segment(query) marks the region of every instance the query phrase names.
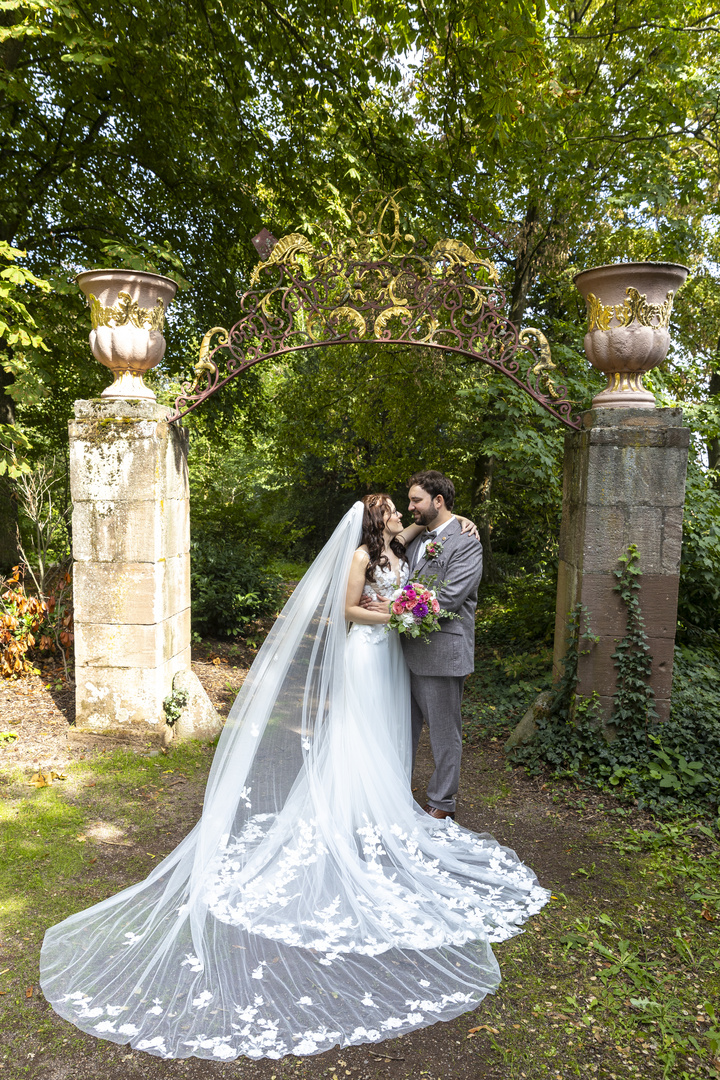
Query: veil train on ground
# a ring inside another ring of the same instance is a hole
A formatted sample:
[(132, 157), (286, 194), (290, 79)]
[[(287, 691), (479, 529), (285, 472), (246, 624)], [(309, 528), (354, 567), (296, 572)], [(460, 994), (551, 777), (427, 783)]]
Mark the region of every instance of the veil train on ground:
[(409, 783), (404, 701), (390, 673), (374, 685), (347, 660), (348, 637), (343, 608), (350, 564), (361, 537), (363, 505), (355, 502), (295, 590), (256, 657), (221, 735), (207, 785), (202, 818), (189, 835), (141, 882), (56, 925), (46, 932), (41, 955), (41, 987), (56, 1011), (85, 1032), (167, 1058), (231, 1059), (309, 1055), (339, 1046), (380, 1041), (470, 1011), (501, 982), (491, 943), (507, 939), (550, 898), (530, 869), (488, 835), (472, 833), (449, 820), (435, 822), (413, 801)]

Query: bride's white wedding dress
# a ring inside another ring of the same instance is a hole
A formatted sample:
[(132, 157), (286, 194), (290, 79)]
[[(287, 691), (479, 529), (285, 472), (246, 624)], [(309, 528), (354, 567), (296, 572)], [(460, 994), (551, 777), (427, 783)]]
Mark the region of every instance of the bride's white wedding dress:
[[(344, 598), (350, 562), (359, 540), (363, 504), (355, 504), (293, 595), (254, 664), (221, 737), (207, 789), (203, 817), (190, 835), (146, 880), (47, 931), (41, 961), (43, 991), (57, 1011), (85, 1031), (164, 1057), (252, 1058), (313, 1054), (331, 1047), (378, 1041), (469, 1011), (500, 983), (499, 970), (489, 943), (507, 939), (550, 898), (529, 869), (488, 835), (471, 833), (451, 820), (433, 820), (414, 802), (410, 788), (410, 681), (397, 635), (386, 628), (344, 624)], [(393, 572), (378, 570), (375, 588), (384, 593), (396, 586)]]

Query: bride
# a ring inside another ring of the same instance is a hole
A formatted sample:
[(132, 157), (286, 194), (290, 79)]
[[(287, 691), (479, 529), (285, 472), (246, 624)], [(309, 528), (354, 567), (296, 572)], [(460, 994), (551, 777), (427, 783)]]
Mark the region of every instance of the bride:
[(407, 542), (419, 529), (405, 529), (389, 497), (375, 494), (353, 505), (292, 595), (257, 656), (223, 730), (208, 780), (202, 817), (190, 834), (145, 880), (49, 929), (41, 953), (41, 988), (57, 1012), (84, 1031), (165, 1058), (202, 1057), (216, 1060), (317, 1054), (332, 1047), (376, 1042), (471, 1011), (501, 980), (491, 944), (518, 934), (520, 924), (550, 898), (529, 868), (487, 834), (473, 834), (450, 819), (434, 820), (414, 802), (410, 788), (410, 696), (408, 675), (397, 635), (386, 627), (389, 615), (360, 606), (362, 593), (374, 599), (407, 582), (408, 569), (395, 540)]

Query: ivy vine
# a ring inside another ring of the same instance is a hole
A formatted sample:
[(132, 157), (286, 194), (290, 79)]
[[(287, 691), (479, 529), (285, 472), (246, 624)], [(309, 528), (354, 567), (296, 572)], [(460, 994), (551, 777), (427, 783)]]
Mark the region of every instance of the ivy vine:
[(183, 709), (187, 706), (189, 699), (188, 691), (181, 689), (175, 689), (172, 694), (167, 696), (163, 701), (163, 708), (167, 724), (172, 727), (176, 723), (180, 716)]
[[(703, 689), (708, 710), (705, 715), (687, 707), (687, 689), (683, 686), (674, 695), (670, 720), (659, 724), (650, 680), (652, 659), (639, 599), (641, 587), (640, 553), (634, 544), (620, 557), (614, 589), (620, 594), (627, 612), (625, 635), (617, 642), (613, 657), (618, 677), (609, 724), (616, 734), (613, 739), (600, 721), (598, 695), (584, 698), (577, 694), (579, 656), (586, 655), (598, 640), (590, 628), (590, 614), (582, 604), (575, 607), (568, 618), (568, 646), (561, 663), (562, 672), (546, 715), (538, 718), (534, 740), (511, 750), (511, 757), (533, 776), (548, 768), (554, 777), (589, 783), (664, 815), (711, 810), (717, 814), (720, 789), (720, 695)], [(677, 649), (676, 667), (679, 674), (700, 655)], [(714, 684), (713, 670), (703, 667), (703, 683)]]
[(577, 603), (570, 613), (567, 625), (567, 649), (561, 660), (561, 674), (555, 686), (555, 694), (548, 711), (549, 717), (560, 716), (569, 719), (573, 716), (576, 706), (576, 689), (578, 681), (578, 668), (580, 656), (589, 654), (593, 645), (599, 641), (599, 637), (594, 634), (590, 626), (587, 606)]
[(614, 696), (611, 721), (618, 729), (635, 730), (639, 727), (647, 730), (648, 725), (657, 722), (654, 692), (649, 682), (652, 670), (652, 659), (639, 599), (641, 584), (640, 554), (636, 545), (632, 544), (618, 560), (620, 567), (614, 571), (617, 582), (614, 588), (619, 594), (625, 605), (627, 614), (627, 627), (625, 636), (618, 642), (616, 650), (612, 655), (617, 671), (616, 692)]

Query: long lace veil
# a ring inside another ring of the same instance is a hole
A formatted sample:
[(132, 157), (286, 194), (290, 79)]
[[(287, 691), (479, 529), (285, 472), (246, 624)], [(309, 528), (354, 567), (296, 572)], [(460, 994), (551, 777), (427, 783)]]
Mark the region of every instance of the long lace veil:
[[(342, 705), (346, 632), (344, 605), (351, 559), (361, 539), (363, 504), (357, 501), (342, 520), (291, 596), (261, 648), (233, 706), (218, 743), (207, 784), (201, 820), (179, 846), (156, 867), (147, 879), (51, 928), (45, 936), (41, 957), (41, 982), (44, 994), (59, 1013), (78, 1023), (77, 1001), (92, 998), (95, 985), (113, 1000), (142, 995), (144, 986), (151, 986), (154, 998), (171, 989), (184, 969), (218, 965), (216, 928), (206, 929), (208, 869), (231, 836), (242, 835), (249, 819), (276, 814), (288, 803), (293, 787), (312, 773), (314, 764), (321, 757), (332, 717)], [(232, 952), (221, 960), (237, 963), (243, 958)], [(95, 1032), (97, 1024), (87, 1023), (86, 1030)], [(84, 1017), (91, 1022), (100, 1014)], [(97, 1032), (112, 1037), (113, 1031)]]
[(143, 881), (47, 930), (41, 954), (41, 987), (54, 1009), (84, 1031), (161, 1056), (223, 1059), (317, 1053), (332, 1046), (377, 1041), (469, 1010), (499, 983), (499, 971), (488, 941), (511, 937), (519, 923), (548, 899), (531, 872), (493, 840), (458, 828), (436, 830), (411, 799), (406, 769), (396, 765), (383, 723), (367, 722), (373, 687), (349, 682), (345, 661), (348, 639), (344, 610), (350, 563), (361, 538), (363, 505), (357, 501), (347, 513), (290, 598), (258, 654), (226, 722), (209, 775), (201, 820), (187, 837)]

